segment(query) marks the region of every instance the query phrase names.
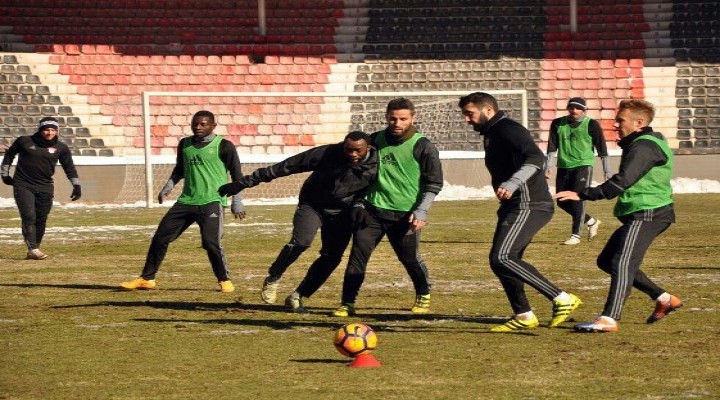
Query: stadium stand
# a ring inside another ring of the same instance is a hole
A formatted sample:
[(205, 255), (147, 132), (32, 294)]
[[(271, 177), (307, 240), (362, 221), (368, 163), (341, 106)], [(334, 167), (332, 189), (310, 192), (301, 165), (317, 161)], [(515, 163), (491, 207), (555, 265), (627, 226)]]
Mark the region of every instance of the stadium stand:
[[(570, 9), (568, 0), (437, 0), (300, 0), (295, 2), (267, 1), (266, 33), (260, 36), (255, 2), (144, 0), (85, 1), (5, 0), (0, 7), (0, 25), (3, 47), (0, 69), (0, 106), (0, 138), (11, 139), (19, 128), (29, 128), (30, 119), (53, 114), (61, 116), (67, 137), (88, 139), (97, 155), (140, 155), (143, 145), (141, 92), (148, 91), (246, 91), (319, 92), (356, 90), (359, 94), (331, 125), (318, 118), (292, 119), (279, 100), (268, 99), (261, 107), (221, 98), (206, 98), (204, 103), (237, 116), (222, 124), (222, 133), (239, 146), (241, 152), (256, 154), (292, 153), (317, 144), (333, 142), (349, 128), (372, 130), (383, 125), (381, 116), (367, 114), (379, 110), (382, 100), (363, 96), (362, 92), (385, 91), (478, 90), (523, 89), (528, 94), (528, 127), (542, 146), (551, 120), (563, 114), (567, 97), (582, 96), (588, 100), (590, 116), (600, 121), (611, 149), (615, 145), (611, 119), (618, 101), (627, 98), (647, 98), (659, 107), (654, 127), (666, 134), (677, 151), (712, 152), (717, 146), (720, 67), (718, 2), (694, 1), (631, 0), (578, 1), (577, 31), (570, 32)], [(168, 128), (186, 120), (198, 104), (192, 99), (155, 98), (152, 122), (153, 154), (172, 154), (178, 137), (188, 134), (188, 127)], [(432, 111), (440, 115), (423, 122), (422, 129), (432, 135), (442, 150), (481, 150), (447, 104)], [(517, 119), (521, 110), (516, 96), (503, 97), (503, 106)], [(324, 113), (335, 105), (308, 104), (303, 111)], [(213, 23), (196, 24), (193, 15), (200, 13)], [(81, 150), (82, 141), (72, 146)]]

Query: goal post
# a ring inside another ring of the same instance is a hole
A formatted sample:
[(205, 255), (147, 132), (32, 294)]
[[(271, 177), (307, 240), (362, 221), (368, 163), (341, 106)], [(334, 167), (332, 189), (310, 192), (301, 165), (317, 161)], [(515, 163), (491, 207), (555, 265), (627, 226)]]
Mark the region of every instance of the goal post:
[[(201, 109), (207, 109), (215, 114), (218, 124), (216, 131), (237, 145), (243, 164), (250, 162), (276, 162), (313, 146), (338, 142), (351, 130), (361, 130), (369, 133), (383, 129), (386, 125), (384, 115), (387, 102), (392, 99), (402, 97), (412, 100), (416, 109), (416, 127), (440, 149), (441, 158), (482, 158), (484, 154), (478, 135), (464, 122), (457, 104), (459, 98), (471, 92), (465, 91), (327, 92), (169, 92), (151, 91), (143, 92), (142, 105), (145, 175), (145, 194), (147, 207), (151, 207), (154, 200), (153, 151), (158, 145), (153, 136), (154, 128), (167, 137), (179, 138), (191, 135), (189, 120), (191, 115), (179, 115), (178, 109), (193, 113)], [(526, 90), (486, 90), (497, 98), (501, 109), (528, 127), (528, 98)]]

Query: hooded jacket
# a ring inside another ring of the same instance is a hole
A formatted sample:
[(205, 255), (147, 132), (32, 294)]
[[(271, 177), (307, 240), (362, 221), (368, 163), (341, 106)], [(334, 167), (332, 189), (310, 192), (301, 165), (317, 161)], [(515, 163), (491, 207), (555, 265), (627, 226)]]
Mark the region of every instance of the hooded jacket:
[(69, 149), (67, 145), (59, 141), (57, 136), (48, 142), (39, 131), (32, 135), (18, 137), (7, 150), (3, 158), (2, 165), (3, 170), (8, 169), (17, 155), (18, 161), (13, 177), (14, 185), (42, 192), (54, 193), (54, 182), (53, 177), (56, 165), (60, 163), (69, 181), (78, 180), (78, 175)]
[(319, 146), (290, 157), (283, 161), (273, 165), (255, 170), (252, 174), (246, 177), (247, 187), (253, 187), (262, 182), (269, 182), (278, 178), (304, 172), (313, 172), (303, 184), (299, 194), (299, 202), (309, 204), (314, 208), (326, 211), (339, 211), (350, 207), (355, 199), (360, 198), (364, 195), (369, 185), (376, 179), (378, 162), (376, 149), (369, 147), (366, 157), (357, 164), (353, 164), (348, 161), (344, 153), (344, 144), (342, 143)]

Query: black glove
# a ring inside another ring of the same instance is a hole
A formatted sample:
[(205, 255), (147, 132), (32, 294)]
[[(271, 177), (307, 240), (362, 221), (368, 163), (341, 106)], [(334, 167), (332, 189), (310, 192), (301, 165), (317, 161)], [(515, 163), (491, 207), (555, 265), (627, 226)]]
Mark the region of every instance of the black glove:
[(231, 196), (235, 195), (247, 187), (244, 181), (237, 181), (223, 185), (218, 189), (218, 193), (222, 196)]
[(13, 178), (10, 176), (2, 176), (2, 181), (7, 185), (13, 186)]
[(81, 195), (81, 186), (77, 184), (75, 185), (73, 185), (73, 189), (70, 197), (72, 201), (76, 201), (76, 200), (80, 199)]
[(366, 227), (368, 223), (370, 217), (362, 202), (354, 205), (350, 213), (351, 225), (351, 229), (355, 230)]

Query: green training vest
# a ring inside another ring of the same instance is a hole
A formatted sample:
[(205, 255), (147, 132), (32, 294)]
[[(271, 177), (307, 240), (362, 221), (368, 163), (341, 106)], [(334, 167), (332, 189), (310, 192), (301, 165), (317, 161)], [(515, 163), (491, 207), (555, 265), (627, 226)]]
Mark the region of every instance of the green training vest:
[(638, 140), (649, 140), (655, 142), (661, 149), (668, 159), (664, 165), (652, 167), (641, 179), (631, 186), (620, 195), (614, 209), (614, 215), (617, 217), (627, 215), (638, 211), (658, 208), (673, 203), (672, 196), (672, 188), (670, 182), (672, 177), (673, 165), (673, 155), (666, 140), (659, 139), (651, 135), (642, 135), (634, 140), (633, 143)]
[(220, 186), (228, 182), (227, 174), (227, 170), (219, 155), (220, 142), (224, 139), (220, 136), (216, 136), (209, 144), (201, 148), (194, 147), (191, 140), (185, 140), (185, 144), (182, 150), (183, 157), (184, 177), (184, 187), (180, 196), (177, 201), (181, 204), (190, 205), (202, 205), (217, 201), (221, 202), (223, 206), (227, 205), (226, 198), (219, 195), (217, 191)]
[(558, 143), (557, 166), (561, 168), (574, 168), (582, 166), (590, 166), (594, 164), (593, 142), (588, 129), (590, 118), (585, 117), (578, 127), (573, 128), (569, 125), (567, 117), (563, 117), (558, 127)]
[(416, 142), (424, 136), (416, 132), (411, 138), (398, 145), (391, 145), (387, 143), (384, 133), (380, 133), (376, 136), (375, 143), (378, 153), (379, 165), (377, 179), (370, 187), (366, 199), (369, 203), (378, 208), (396, 211), (409, 211), (413, 209), (419, 199), (420, 191), (420, 178), (421, 174), (419, 162), (414, 158), (414, 149)]

